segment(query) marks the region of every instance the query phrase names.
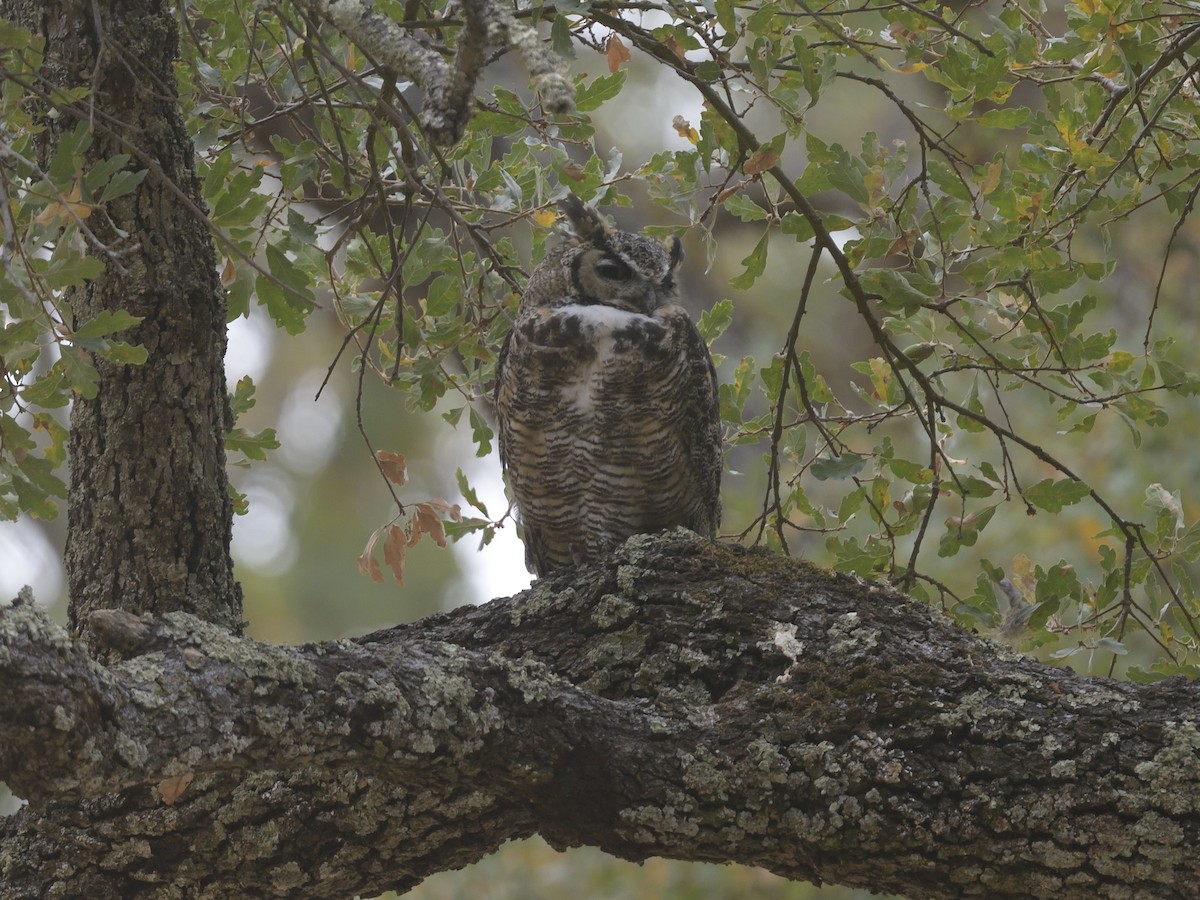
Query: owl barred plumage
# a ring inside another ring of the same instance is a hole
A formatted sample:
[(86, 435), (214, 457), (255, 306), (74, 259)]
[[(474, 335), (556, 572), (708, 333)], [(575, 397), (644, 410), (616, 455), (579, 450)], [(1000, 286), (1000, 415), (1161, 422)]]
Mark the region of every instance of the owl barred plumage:
[(593, 560), (633, 535), (681, 525), (711, 538), (719, 524), (722, 457), (716, 379), (707, 347), (679, 302), (675, 272), (682, 258), (681, 243), (673, 236), (664, 242), (609, 228), (596, 212), (572, 195), (559, 204), (575, 232), (573, 239), (549, 252), (531, 277), (499, 361), (496, 391), (501, 459), (507, 471), (523, 529), (527, 566), (538, 575)]

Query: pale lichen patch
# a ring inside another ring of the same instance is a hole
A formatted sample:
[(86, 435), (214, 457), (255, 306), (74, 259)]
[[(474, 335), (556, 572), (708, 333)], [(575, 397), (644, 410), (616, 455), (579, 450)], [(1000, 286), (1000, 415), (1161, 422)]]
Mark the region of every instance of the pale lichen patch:
[(1136, 775), (1148, 783), (1151, 802), (1169, 814), (1180, 815), (1197, 812), (1197, 763), (1200, 758), (1200, 733), (1192, 720), (1166, 723), (1170, 732), (1165, 745), (1151, 760), (1140, 763), (1135, 768)]

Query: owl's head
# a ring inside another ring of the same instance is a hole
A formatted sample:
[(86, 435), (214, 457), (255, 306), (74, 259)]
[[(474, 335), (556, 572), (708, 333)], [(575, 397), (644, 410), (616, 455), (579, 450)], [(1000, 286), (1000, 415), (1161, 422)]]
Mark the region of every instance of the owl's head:
[(683, 258), (682, 245), (678, 237), (672, 236), (661, 242), (644, 236), (614, 229), (608, 226), (596, 211), (572, 194), (559, 204), (571, 227), (574, 236), (567, 244), (548, 254), (538, 271), (547, 266), (559, 267), (569, 284), (568, 295), (551, 301), (551, 305), (577, 304), (598, 304), (647, 315), (659, 308), (677, 301), (678, 291), (674, 274)]

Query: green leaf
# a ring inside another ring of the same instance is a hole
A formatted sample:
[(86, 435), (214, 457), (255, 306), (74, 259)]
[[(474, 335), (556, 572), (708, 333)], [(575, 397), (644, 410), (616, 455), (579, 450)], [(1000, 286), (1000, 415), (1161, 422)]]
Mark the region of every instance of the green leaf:
[(702, 313), (697, 324), (697, 329), (703, 339), (710, 345), (723, 334), (732, 322), (733, 304), (728, 298), (724, 298)]
[(427, 312), (432, 316), (443, 316), (453, 312), (462, 298), (461, 284), (460, 280), (449, 275), (439, 275), (431, 284), (427, 292), (426, 303)]
[(24, 402), (30, 405), (48, 409), (66, 406), (71, 400), (71, 387), (66, 381), (65, 366), (58, 364), (30, 384), (23, 386), (20, 393)]
[(96, 355), (114, 364), (123, 365), (143, 365), (148, 358), (148, 352), (145, 347), (138, 345), (132, 345), (125, 342), (115, 341), (100, 347), (94, 351)]
[(246, 515), (249, 508), (248, 499), (246, 495), (235, 488), (231, 482), (227, 482), (227, 488), (231, 499), (233, 503), (233, 510), (234, 514), (239, 516)]
[(756, 203), (741, 193), (735, 193), (726, 199), (723, 204), (727, 210), (745, 222), (766, 220), (769, 213)]
[[(897, 311), (906, 316), (914, 315), (926, 303), (931, 299), (931, 292), (920, 290), (913, 284), (919, 280), (915, 273), (905, 273), (892, 269), (866, 269), (859, 274), (860, 282), (864, 290), (879, 297), (879, 302), (887, 309)], [(921, 285), (928, 288), (932, 285)]]
[(271, 317), (290, 334), (298, 334), (304, 330), (306, 317), (315, 306), (308, 284), (308, 276), (276, 246), (269, 244), (265, 250), (270, 272), (275, 281), (259, 273), (255, 280), (255, 289), (260, 303), (266, 306)]
[(888, 464), (896, 476), (914, 484), (927, 484), (932, 482), (934, 474), (930, 468), (904, 459), (895, 458), (890, 460)]
[(470, 485), (461, 467), (456, 469), (456, 482), (462, 496), (470, 506), (480, 511), (485, 517), (489, 516), (486, 506), (480, 501), (475, 490)]
[(267, 451), (276, 449), (280, 446), (274, 429), (268, 428), (254, 434), (249, 433), (243, 429), (237, 428), (227, 433), (225, 437), (225, 447), (227, 452), (240, 452), (249, 459), (261, 461), (267, 459)]
[(105, 270), (105, 264), (95, 257), (66, 255), (60, 256), (56, 254), (40, 274), (50, 288), (57, 289), (81, 285), (100, 276)]
[(987, 128), (1007, 129), (1026, 128), (1032, 117), (1031, 111), (1025, 107), (1010, 107), (1012, 108), (993, 109), (984, 113), (976, 119), (979, 124)]
[(578, 111), (587, 112), (595, 110), (605, 102), (617, 96), (620, 92), (627, 77), (627, 70), (623, 69), (614, 73), (597, 77), (577, 88), (575, 100), (575, 105)]
[(1045, 479), (1025, 489), (1024, 496), (1030, 503), (1048, 512), (1057, 513), (1067, 506), (1075, 504), (1090, 494), (1090, 489), (1087, 484), (1070, 479)]
[(765, 271), (770, 233), (769, 231), (764, 233), (751, 253), (741, 261), (745, 271), (730, 280), (731, 285), (740, 290), (748, 290)]
[(472, 439), (477, 444), (476, 456), (481, 457), (487, 457), (492, 451), (491, 442), (493, 435), (493, 431), (485, 418), (472, 406), (469, 410), (469, 419), (472, 429)]
[(256, 402), (255, 393), (255, 386), (251, 377), (247, 375), (240, 378), (236, 384), (234, 392), (230, 396), (230, 405), (232, 414), (235, 419), (244, 413), (253, 408)]
[(567, 59), (575, 59), (576, 55), (570, 30), (570, 23), (566, 15), (556, 15), (551, 27), (551, 42), (554, 52)]
[(963, 517), (950, 517), (945, 520), (946, 531), (939, 542), (938, 557), (953, 557), (963, 547), (971, 547), (977, 542), (979, 534), (992, 518), (996, 509), (992, 506)]
[(134, 316), (123, 310), (102, 311), (81, 326), (75, 329), (72, 336), (76, 340), (80, 340), (103, 337), (130, 328), (142, 321), (142, 317)]
[(802, 243), (811, 239), (815, 234), (815, 230), (807, 218), (798, 212), (787, 212), (783, 217), (781, 223), (781, 231), (785, 234), (792, 235), (797, 243)]
[(124, 171), (117, 172), (106, 186), (99, 199), (99, 203), (104, 203), (133, 192), (138, 187), (148, 174), (148, 170), (141, 170), (136, 172)]
[(834, 479), (844, 479), (859, 473), (865, 464), (866, 458), (860, 455), (852, 453), (847, 453), (839, 456), (817, 459), (812, 465), (810, 470), (815, 478), (822, 481)]
[(60, 344), (60, 361), (65, 376), (73, 391), (86, 399), (93, 399), (98, 395), (99, 376), (87, 353), (80, 349), (66, 344)]

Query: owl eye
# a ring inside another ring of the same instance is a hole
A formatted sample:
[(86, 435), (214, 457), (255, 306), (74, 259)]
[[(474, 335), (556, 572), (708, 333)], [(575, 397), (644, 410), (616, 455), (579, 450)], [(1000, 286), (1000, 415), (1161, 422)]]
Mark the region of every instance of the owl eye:
[(614, 282), (623, 282), (629, 280), (632, 274), (629, 266), (620, 260), (610, 257), (605, 257), (595, 263), (594, 269), (597, 275), (606, 280)]

